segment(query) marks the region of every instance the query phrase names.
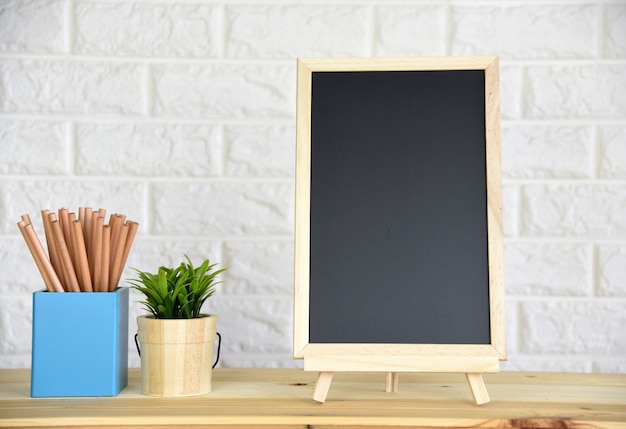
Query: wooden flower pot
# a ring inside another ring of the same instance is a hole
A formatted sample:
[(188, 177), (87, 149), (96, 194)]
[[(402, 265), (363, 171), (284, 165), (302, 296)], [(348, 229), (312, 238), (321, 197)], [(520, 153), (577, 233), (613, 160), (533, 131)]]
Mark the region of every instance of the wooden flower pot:
[(142, 392), (147, 395), (168, 397), (197, 395), (207, 393), (211, 391), (214, 344), (216, 337), (217, 315), (202, 315), (202, 317), (191, 319), (157, 319), (152, 316), (141, 316), (137, 317), (138, 327), (137, 339), (140, 350), (142, 382)]

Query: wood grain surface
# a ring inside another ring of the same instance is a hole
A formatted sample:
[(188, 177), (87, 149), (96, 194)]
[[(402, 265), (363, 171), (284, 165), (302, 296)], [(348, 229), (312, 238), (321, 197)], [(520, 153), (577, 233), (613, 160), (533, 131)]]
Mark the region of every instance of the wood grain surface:
[(626, 374), (515, 373), (511, 372), (483, 375), (492, 401), (482, 406), (475, 405), (463, 374), (399, 373), (398, 392), (385, 393), (386, 377), (385, 373), (335, 373), (326, 403), (320, 404), (311, 399), (318, 373), (294, 369), (230, 369), (218, 368), (214, 372), (212, 393), (182, 398), (163, 398), (151, 397), (141, 394), (140, 369), (129, 370), (129, 384), (117, 397), (75, 398), (29, 398), (29, 370), (0, 370), (0, 427), (80, 427), (97, 428), (221, 427), (236, 426), (240, 428), (277, 427), (283, 428), (360, 427), (401, 426), (405, 427), (576, 428), (626, 428)]

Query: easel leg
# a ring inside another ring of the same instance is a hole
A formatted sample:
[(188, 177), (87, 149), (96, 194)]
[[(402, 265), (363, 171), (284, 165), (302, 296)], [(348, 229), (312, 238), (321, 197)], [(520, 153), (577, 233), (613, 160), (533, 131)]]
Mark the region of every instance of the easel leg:
[(313, 399), (318, 402), (323, 403), (325, 402), (332, 380), (333, 376), (333, 372), (320, 372), (317, 381), (313, 396)]
[(477, 405), (481, 405), (490, 402), (489, 396), (481, 374), (479, 373), (466, 373), (466, 378), (468, 382), (474, 400)]
[(394, 393), (398, 392), (398, 373), (396, 372), (390, 372), (386, 373), (386, 392), (390, 393)]

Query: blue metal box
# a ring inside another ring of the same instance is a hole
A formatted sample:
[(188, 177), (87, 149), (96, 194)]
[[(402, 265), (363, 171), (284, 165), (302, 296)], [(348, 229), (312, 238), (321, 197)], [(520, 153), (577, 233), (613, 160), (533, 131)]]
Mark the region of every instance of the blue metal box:
[(33, 293), (32, 357), (31, 376), (31, 397), (95, 396), (115, 396), (127, 385), (128, 375), (128, 326), (129, 288), (119, 288), (113, 292), (88, 292), (64, 293), (41, 291)]

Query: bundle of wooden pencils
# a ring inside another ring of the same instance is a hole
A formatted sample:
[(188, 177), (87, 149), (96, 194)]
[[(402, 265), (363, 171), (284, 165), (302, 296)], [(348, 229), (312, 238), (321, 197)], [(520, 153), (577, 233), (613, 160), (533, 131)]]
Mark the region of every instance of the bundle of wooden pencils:
[(29, 214), (23, 214), (18, 226), (41, 274), (48, 292), (106, 292), (115, 290), (119, 282), (138, 228), (138, 223), (126, 220), (126, 216), (119, 214), (110, 215), (109, 224), (105, 223), (106, 209), (95, 210), (80, 206), (78, 216), (66, 208), (59, 209), (57, 214), (46, 209), (41, 211), (48, 252), (48, 256), (35, 232)]

